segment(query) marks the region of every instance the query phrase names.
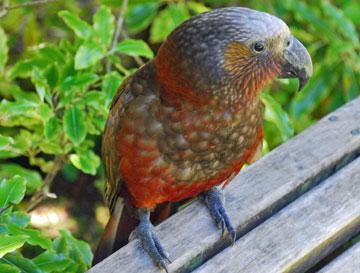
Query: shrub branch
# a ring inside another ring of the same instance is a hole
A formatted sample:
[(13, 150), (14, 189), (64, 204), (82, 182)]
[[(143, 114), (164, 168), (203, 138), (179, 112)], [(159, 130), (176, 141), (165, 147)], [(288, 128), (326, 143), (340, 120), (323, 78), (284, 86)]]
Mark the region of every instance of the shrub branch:
[(56, 196), (54, 193), (50, 193), (50, 187), (56, 176), (61, 169), (63, 161), (62, 157), (60, 156), (56, 156), (54, 160), (54, 164), (52, 168), (49, 173), (48, 172), (44, 180), (44, 184), (42, 186), (37, 192), (31, 199), (26, 211), (29, 212), (36, 208), (42, 201), (48, 198), (56, 198)]
[(0, 18), (5, 16), (7, 15), (9, 10), (11, 10), (26, 7), (34, 6), (48, 3), (57, 1), (59, 0), (37, 0), (30, 2), (26, 2), (21, 4), (11, 5), (8, 3), (11, 1), (7, 0), (3, 0), (3, 3), (2, 8), (0, 11)]
[[(121, 31), (122, 31), (123, 24), (128, 3), (128, 0), (123, 0), (122, 5), (118, 19), (117, 18), (116, 28), (110, 51), (111, 52), (115, 52), (117, 43), (119, 39)], [(109, 60), (107, 57), (106, 64), (106, 70), (108, 74), (111, 70), (111, 65)]]

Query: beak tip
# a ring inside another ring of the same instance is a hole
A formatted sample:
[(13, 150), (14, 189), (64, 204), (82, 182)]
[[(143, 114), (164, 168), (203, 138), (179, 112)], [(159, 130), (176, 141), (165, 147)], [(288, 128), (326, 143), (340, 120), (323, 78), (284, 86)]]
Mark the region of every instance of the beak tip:
[(307, 83), (309, 79), (308, 77), (302, 77), (300, 78), (299, 79), (299, 86), (297, 92), (301, 92), (299, 91), (303, 90), (304, 87)]

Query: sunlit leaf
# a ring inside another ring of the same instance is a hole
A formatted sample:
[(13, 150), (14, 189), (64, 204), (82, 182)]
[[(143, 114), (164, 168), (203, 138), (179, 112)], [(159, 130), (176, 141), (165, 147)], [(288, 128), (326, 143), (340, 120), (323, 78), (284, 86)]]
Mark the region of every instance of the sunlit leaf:
[(34, 258), (33, 261), (42, 271), (43, 272), (50, 272), (48, 273), (55, 272), (62, 272), (65, 268), (69, 266), (71, 260), (64, 255), (62, 254), (58, 254), (52, 251), (46, 251)]
[(11, 223), (10, 223), (6, 225), (7, 231), (8, 229), (9, 234), (14, 235), (23, 235), (28, 236), (26, 240), (26, 242), (32, 245), (40, 246), (41, 248), (46, 249), (48, 250), (52, 248), (52, 244), (51, 240), (43, 235), (39, 230), (24, 228)]
[(105, 93), (106, 97), (106, 107), (110, 104), (115, 94), (123, 80), (123, 77), (118, 74), (118, 73), (114, 71), (106, 75), (103, 80), (102, 85), (102, 91)]
[(14, 78), (19, 77), (23, 78), (30, 77), (33, 70), (36, 67), (40, 69), (46, 67), (49, 63), (49, 61), (45, 58), (34, 58), (30, 59), (22, 60), (16, 63), (11, 69), (9, 74), (11, 79)]
[(63, 147), (59, 142), (53, 141), (44, 141), (39, 144), (39, 149), (46, 154), (50, 154), (57, 155), (63, 154)]
[[(297, 95), (291, 103), (290, 109), (290, 113), (294, 121), (295, 121), (304, 115), (309, 115), (321, 102), (326, 96), (328, 96), (332, 89), (332, 87), (336, 82), (338, 77), (338, 73), (333, 73), (334, 69), (326, 66), (322, 66), (316, 70), (314, 74), (302, 91)], [(331, 77), (326, 76), (331, 74)]]
[(37, 52), (40, 56), (49, 60), (49, 61), (56, 62), (60, 64), (65, 63), (66, 59), (66, 57), (63, 52), (61, 52), (59, 48), (55, 45), (50, 43), (44, 43), (46, 44), (42, 44), (40, 48)]
[(278, 129), (282, 139), (284, 141), (290, 138), (294, 135), (294, 129), (293, 129), (288, 116), (286, 112), (282, 109), (281, 105), (268, 94), (266, 93), (262, 93), (261, 96), (262, 101), (265, 105), (265, 111), (264, 116), (265, 120), (272, 122), (273, 122)]
[(0, 134), (0, 151), (5, 149), (9, 147), (14, 141), (12, 137), (3, 135)]
[(1, 258), (6, 254), (15, 250), (23, 246), (23, 245), (28, 237), (29, 236), (23, 235), (12, 236), (4, 235), (0, 235), (0, 258)]
[(86, 127), (84, 119), (84, 116), (81, 110), (80, 110), (75, 106), (73, 106), (65, 111), (63, 119), (63, 123), (64, 131), (65, 133), (68, 137), (76, 146), (78, 145), (85, 139), (86, 135)]
[(199, 14), (205, 12), (212, 10), (211, 9), (207, 7), (203, 4), (198, 2), (191, 1), (187, 1), (186, 4), (188, 8), (196, 14)]
[(125, 20), (127, 30), (131, 33), (137, 33), (145, 29), (149, 26), (156, 15), (156, 12), (159, 5), (158, 3), (143, 3), (141, 4), (135, 5), (129, 8)]
[(94, 175), (96, 174), (96, 171), (100, 164), (100, 159), (93, 151), (89, 150), (88, 151), (79, 153), (80, 154), (74, 154), (70, 155), (70, 162), (77, 168), (81, 170), (86, 173)]
[(3, 71), (4, 67), (7, 62), (8, 58), (8, 50), (7, 41), (7, 37), (3, 29), (0, 26), (0, 73)]
[(114, 21), (115, 23), (115, 19), (111, 11), (108, 7), (104, 6), (101, 6), (95, 14), (94, 17), (94, 38), (98, 40), (102, 44), (106, 47), (108, 47), (111, 43), (115, 28)]
[(54, 62), (50, 65), (43, 71), (43, 75), (45, 78), (47, 84), (48, 84), (50, 93), (51, 92), (55, 90), (52, 90), (58, 85), (60, 78), (60, 68), (58, 64)]
[(105, 56), (105, 53), (103, 49), (99, 44), (89, 40), (82, 45), (77, 52), (75, 56), (75, 69), (79, 70), (87, 68), (95, 64)]
[(46, 122), (44, 129), (44, 133), (45, 137), (49, 140), (52, 140), (60, 136), (61, 130), (60, 122), (57, 117), (53, 116)]
[(4, 264), (0, 264), (0, 272), (5, 273), (21, 273), (20, 269), (14, 266), (15, 265)]
[(12, 178), (8, 179), (4, 179), (0, 181), (0, 208), (4, 208), (5, 207), (11, 203), (14, 204), (18, 204), (23, 198), (25, 194), (26, 188), (26, 183), (23, 177), (19, 176), (20, 175), (16, 175)]
[(342, 11), (328, 1), (322, 0), (322, 4), (324, 12), (336, 22), (337, 26), (343, 35), (345, 37), (346, 37), (352, 41), (355, 45), (359, 46), (359, 40), (358, 33), (355, 28), (351, 21), (347, 19), (344, 15)]
[(1, 214), (0, 217), (0, 222), (3, 224), (14, 224), (20, 227), (25, 227), (29, 224), (30, 220), (30, 215), (23, 211), (12, 211), (8, 213), (6, 213), (9, 211), (6, 211), (6, 212)]
[(126, 39), (122, 41), (116, 46), (117, 51), (131, 56), (140, 56), (145, 57), (150, 59), (154, 57), (154, 54), (150, 48), (143, 40), (130, 39)]
[(42, 185), (42, 180), (41, 176), (37, 171), (28, 169), (25, 168), (20, 165), (13, 163), (4, 163), (0, 165), (0, 177), (11, 179), (10, 178), (16, 175), (20, 175), (25, 180), (26, 186), (26, 192), (28, 193), (32, 193)]
[(46, 79), (42, 73), (39, 69), (35, 67), (32, 71), (31, 78), (32, 81), (35, 86), (36, 91), (38, 94), (41, 101), (43, 101), (45, 97), (46, 96), (49, 102), (50, 98), (50, 92), (48, 84)]
[(69, 256), (78, 261), (84, 262), (86, 266), (90, 266), (93, 256), (92, 252), (89, 245), (83, 241), (74, 238), (70, 232), (66, 230), (61, 230), (60, 232), (61, 236), (65, 238), (66, 242), (70, 245)]
[(162, 42), (171, 32), (173, 30), (184, 21), (190, 17), (188, 11), (183, 4), (174, 5), (176, 4), (170, 4), (166, 9), (162, 10), (154, 20), (153, 24), (151, 28), (150, 37), (151, 42), (156, 43)]
[(91, 26), (86, 22), (82, 20), (76, 15), (68, 11), (64, 10), (59, 12), (59, 15), (64, 21), (67, 26), (72, 29), (77, 36), (83, 39), (86, 39), (90, 37), (92, 33)]
[(61, 89), (66, 90), (67, 90), (71, 88), (78, 88), (80, 89), (85, 88), (91, 84), (95, 82), (99, 79), (98, 75), (97, 75), (93, 73), (85, 73), (81, 74), (75, 74), (77, 75), (67, 77), (61, 84)]
[(35, 265), (33, 261), (29, 259), (24, 257), (18, 252), (17, 252), (13, 254), (8, 253), (7, 255), (2, 258), (2, 262), (13, 265), (20, 269), (22, 273), (26, 272), (27, 273), (42, 273), (40, 269)]

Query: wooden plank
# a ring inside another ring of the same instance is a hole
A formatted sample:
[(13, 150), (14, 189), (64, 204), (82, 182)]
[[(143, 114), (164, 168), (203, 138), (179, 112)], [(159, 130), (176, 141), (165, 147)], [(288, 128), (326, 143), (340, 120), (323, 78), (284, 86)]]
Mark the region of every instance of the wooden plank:
[(309, 192), (305, 194), (265, 222), (237, 241), (233, 247), (227, 248), (207, 262), (194, 272), (198, 273), (213, 272), (271, 273), (304, 272), (340, 245), (356, 234), (360, 229), (360, 158), (358, 158)]
[(318, 272), (319, 273), (359, 273), (360, 271), (360, 242), (359, 242), (343, 253), (338, 257)]
[[(360, 97), (330, 115), (324, 118), (318, 123), (279, 147), (262, 159), (243, 170), (225, 190), (227, 211), (240, 237), (264, 221), (283, 207), (348, 162), (360, 152)], [(194, 203), (178, 213), (157, 227), (157, 233), (164, 246), (170, 254), (173, 262), (169, 267), (172, 272), (187, 272), (202, 264), (208, 259), (229, 245), (230, 241), (220, 238), (220, 232), (212, 221), (206, 208), (199, 201)], [(154, 266), (152, 262), (143, 252), (139, 246), (139, 242), (135, 240), (115, 253), (93, 268), (88, 272), (112, 272), (118, 268), (122, 268), (124, 272), (158, 272), (158, 268)]]

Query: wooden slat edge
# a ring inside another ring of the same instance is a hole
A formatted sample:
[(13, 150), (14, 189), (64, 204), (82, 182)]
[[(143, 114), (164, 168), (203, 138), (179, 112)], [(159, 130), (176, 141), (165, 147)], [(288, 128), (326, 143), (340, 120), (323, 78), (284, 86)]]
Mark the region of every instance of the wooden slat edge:
[[(323, 119), (313, 126), (276, 149), (260, 160), (241, 172), (225, 190), (227, 211), (237, 229), (238, 234), (242, 235), (261, 223), (280, 209), (302, 194), (355, 157), (360, 151), (360, 136), (359, 132), (360, 116), (360, 97)], [(209, 217), (209, 213), (201, 203), (196, 202), (178, 213), (157, 227), (157, 233), (163, 244), (172, 257), (173, 262), (170, 266), (171, 272), (187, 272), (195, 268), (227, 246), (230, 241), (220, 238), (220, 232)], [(122, 268), (126, 272), (159, 272), (157, 268), (138, 246), (139, 242), (135, 240), (115, 253), (93, 268), (88, 272), (112, 272), (117, 268)]]
[(360, 272), (360, 242), (359, 242), (347, 250), (334, 260), (318, 272), (319, 273), (356, 273)]
[(360, 157), (309, 192), (303, 195), (281, 211), (237, 241), (233, 247), (229, 247), (218, 254), (194, 272), (199, 273), (211, 272), (276, 273), (304, 272), (354, 235), (360, 230)]

